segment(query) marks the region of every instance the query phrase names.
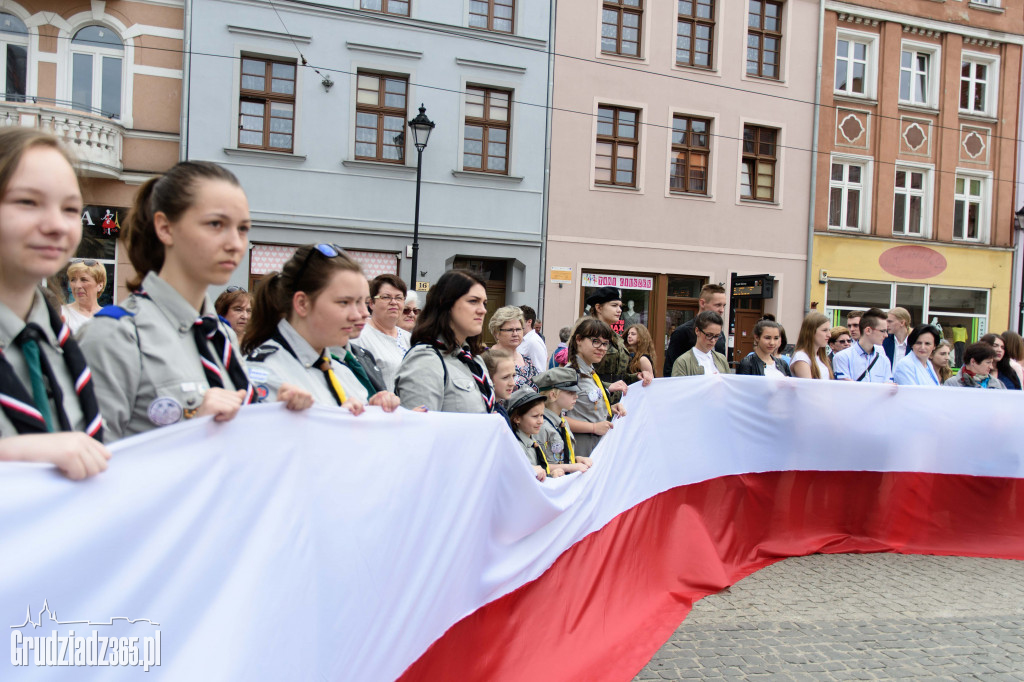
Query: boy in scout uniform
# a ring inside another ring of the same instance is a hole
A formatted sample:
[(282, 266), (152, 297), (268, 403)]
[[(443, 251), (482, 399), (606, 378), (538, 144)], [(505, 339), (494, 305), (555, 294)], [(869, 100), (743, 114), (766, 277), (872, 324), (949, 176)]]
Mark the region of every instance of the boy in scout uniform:
[(591, 458), (575, 455), (575, 439), (564, 417), (564, 413), (573, 408), (577, 402), (578, 372), (569, 368), (554, 368), (535, 377), (539, 391), (545, 398), (544, 422), (537, 439), (549, 456), (552, 465), (557, 465), (567, 473), (578, 471), (586, 471), (591, 465)]

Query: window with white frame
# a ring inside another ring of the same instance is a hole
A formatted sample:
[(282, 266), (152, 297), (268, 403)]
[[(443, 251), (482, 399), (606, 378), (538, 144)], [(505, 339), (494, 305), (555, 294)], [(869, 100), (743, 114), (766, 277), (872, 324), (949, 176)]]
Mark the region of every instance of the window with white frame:
[(923, 44), (915, 44), (904, 42), (901, 53), (899, 94), (899, 100), (903, 103), (924, 106), (937, 106), (937, 86), (935, 70), (939, 62), (938, 46)]
[(854, 39), (841, 34), (837, 37), (836, 48), (835, 81), (834, 86), (835, 92), (850, 95), (868, 95), (869, 61), (872, 46), (866, 41)]
[(998, 75), (998, 60), (992, 55), (973, 54), (965, 52), (962, 57), (960, 83), (959, 109), (963, 112), (980, 115), (995, 116)]
[(28, 31), (26, 25), (19, 18), (7, 13), (0, 13), (0, 42), (3, 46), (0, 50), (0, 69), (6, 74), (5, 85), (5, 101), (25, 102), (26, 88), (26, 79), (28, 55)]
[(895, 183), (893, 235), (926, 236), (928, 225), (928, 213), (930, 186), (929, 172), (921, 168), (897, 166), (895, 174)]
[(861, 230), (863, 226), (863, 218), (866, 201), (866, 192), (868, 184), (868, 170), (865, 163), (833, 158), (831, 163), (828, 225), (830, 229), (843, 230)]
[(72, 77), (71, 99), (73, 108), (117, 119), (121, 118), (124, 46), (119, 36), (110, 27), (99, 25), (89, 25), (77, 31), (71, 41)]
[(987, 217), (986, 204), (987, 186), (987, 178), (976, 176), (957, 174), (955, 181), (955, 199), (953, 223), (953, 239), (960, 241), (981, 241), (984, 237)]

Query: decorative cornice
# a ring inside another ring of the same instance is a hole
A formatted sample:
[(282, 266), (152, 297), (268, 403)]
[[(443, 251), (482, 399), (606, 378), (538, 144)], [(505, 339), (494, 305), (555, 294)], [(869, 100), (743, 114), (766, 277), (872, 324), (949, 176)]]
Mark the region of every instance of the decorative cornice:
[(839, 22), (840, 21), (873, 27), (878, 27), (881, 23), (876, 19), (874, 19), (841, 12), (837, 14)]
[(424, 52), (407, 50), (396, 48), (351, 42), (346, 42), (345, 44), (348, 50), (377, 54), (393, 57), (417, 60), (422, 58)]
[(312, 36), (307, 36), (266, 30), (246, 27), (231, 25), (226, 27), (230, 33), (243, 35), (267, 39), (272, 39), (305, 44), (310, 44), (312, 40)]
[(941, 38), (942, 32), (940, 31), (922, 28), (917, 26), (907, 25), (903, 25), (903, 32), (929, 38)]
[(902, 25), (913, 25), (917, 31), (930, 31), (937, 35), (949, 33), (977, 39), (1019, 45), (1024, 45), (1024, 35), (975, 27), (970, 25), (920, 17), (893, 11), (859, 6), (839, 0), (825, 0), (826, 9), (846, 18), (845, 20), (856, 22), (858, 17), (862, 23), (871, 21), (896, 23)]
[(524, 67), (508, 65), (480, 61), (464, 58), (457, 57), (455, 60), (456, 64), (462, 66), (501, 71), (519, 74), (525, 74), (528, 68)]

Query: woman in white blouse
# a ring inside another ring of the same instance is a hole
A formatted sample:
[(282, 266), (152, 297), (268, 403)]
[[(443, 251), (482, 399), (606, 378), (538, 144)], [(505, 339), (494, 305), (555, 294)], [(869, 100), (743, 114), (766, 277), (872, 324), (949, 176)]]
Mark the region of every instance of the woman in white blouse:
[(101, 309), (97, 299), (105, 288), (107, 279), (105, 267), (97, 260), (76, 260), (68, 267), (67, 274), (71, 291), (75, 301), (62, 307), (65, 320), (72, 332), (77, 332), (80, 327), (92, 319), (93, 315)]
[(834, 375), (827, 355), (828, 345), (830, 338), (831, 325), (827, 317), (820, 313), (812, 312), (805, 317), (802, 324), (791, 363), (791, 370), (794, 376), (801, 378), (822, 379), (833, 379)]
[(396, 374), (399, 366), (411, 346), (410, 333), (397, 325), (406, 301), (407, 287), (403, 280), (394, 274), (382, 274), (370, 281), (371, 317), (359, 336), (350, 342), (370, 351), (377, 361), (388, 391), (394, 391)]

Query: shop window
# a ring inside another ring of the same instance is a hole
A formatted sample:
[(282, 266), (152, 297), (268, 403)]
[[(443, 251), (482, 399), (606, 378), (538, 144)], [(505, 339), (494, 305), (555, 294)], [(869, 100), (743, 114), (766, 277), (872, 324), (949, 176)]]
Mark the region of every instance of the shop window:
[[(583, 272), (581, 301), (602, 286), (618, 286), (622, 296), (622, 315), (617, 325), (613, 327), (615, 332), (620, 334), (632, 324), (641, 324), (650, 328), (651, 296), (654, 280), (654, 276), (639, 274), (625, 274), (598, 272)], [(586, 315), (590, 313), (590, 307), (585, 305), (582, 312)]]
[(0, 50), (0, 66), (6, 75), (5, 90), (5, 100), (11, 102), (20, 102), (25, 101), (26, 89), (26, 79), (28, 55), (28, 31), (26, 26), (19, 18), (7, 13), (0, 13), (0, 42), (3, 46)]

